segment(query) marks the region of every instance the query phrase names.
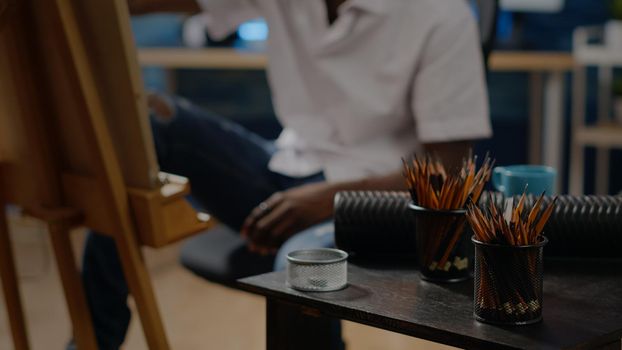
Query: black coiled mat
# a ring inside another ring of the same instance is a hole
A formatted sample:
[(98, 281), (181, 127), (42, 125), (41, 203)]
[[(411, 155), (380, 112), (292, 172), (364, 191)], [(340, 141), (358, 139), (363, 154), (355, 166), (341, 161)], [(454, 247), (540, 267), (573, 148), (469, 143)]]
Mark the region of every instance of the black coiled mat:
[[(359, 258), (376, 257), (412, 257), (415, 251), (415, 232), (414, 217), (408, 208), (411, 196), (406, 192), (362, 191), (339, 192), (335, 198), (335, 231), (337, 247)], [(550, 241), (545, 250), (545, 256), (552, 257), (587, 258), (622, 258), (622, 196), (573, 196), (565, 195), (559, 197), (555, 210), (545, 228), (544, 233)], [(492, 197), (497, 203), (502, 203), (504, 197), (496, 192)], [(526, 204), (529, 209), (538, 197), (529, 196)], [(480, 201), (480, 205), (486, 205), (490, 197), (485, 193)], [(553, 199), (548, 196), (545, 200), (545, 206)]]

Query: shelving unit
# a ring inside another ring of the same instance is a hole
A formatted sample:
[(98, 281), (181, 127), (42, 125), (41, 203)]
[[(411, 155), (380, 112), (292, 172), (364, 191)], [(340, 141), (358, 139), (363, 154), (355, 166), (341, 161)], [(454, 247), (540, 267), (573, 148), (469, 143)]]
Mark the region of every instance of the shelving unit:
[[(575, 30), (573, 41), (574, 49), (573, 53), (576, 64), (573, 81), (571, 154), (570, 161), (570, 193), (578, 195), (584, 193), (584, 161), (585, 147), (595, 147), (597, 151), (596, 168), (596, 193), (605, 195), (609, 190), (610, 150), (614, 148), (622, 148), (622, 125), (614, 123), (611, 118), (613, 69), (617, 67), (622, 67), (622, 49), (614, 49), (608, 46), (606, 42), (601, 44), (591, 44), (592, 40), (603, 38), (603, 29), (599, 27), (582, 27)], [(588, 124), (586, 120), (586, 72), (588, 67), (596, 67), (598, 71), (598, 114), (596, 123)]]

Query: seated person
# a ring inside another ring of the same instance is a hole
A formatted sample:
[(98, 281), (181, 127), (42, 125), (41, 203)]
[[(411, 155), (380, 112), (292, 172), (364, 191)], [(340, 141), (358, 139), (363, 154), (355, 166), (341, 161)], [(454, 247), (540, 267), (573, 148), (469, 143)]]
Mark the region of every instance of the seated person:
[[(270, 29), (268, 74), (277, 116), (284, 128), (277, 142), (268, 141), (227, 120), (209, 113), (182, 99), (151, 95), (148, 102), (153, 111), (152, 128), (161, 170), (189, 177), (192, 184), (193, 198), (221, 221), (246, 237), (249, 249), (258, 254), (276, 254), (275, 270), (284, 268), (287, 253), (296, 249), (334, 246), (334, 235), (331, 219), (335, 192), (343, 190), (391, 190), (406, 189), (401, 173), (401, 158), (423, 150), (436, 153), (449, 164), (458, 164), (469, 149), (469, 140), (491, 136), (479, 36), (474, 19), (465, 0), (203, 0), (199, 3), (189, 0), (130, 0), (130, 8), (135, 13), (158, 11), (205, 11), (209, 33), (216, 38), (226, 36), (245, 20), (264, 16)], [(130, 317), (126, 302), (128, 291), (112, 239), (93, 233), (88, 238), (85, 249), (83, 279), (101, 349), (117, 349), (123, 342)]]

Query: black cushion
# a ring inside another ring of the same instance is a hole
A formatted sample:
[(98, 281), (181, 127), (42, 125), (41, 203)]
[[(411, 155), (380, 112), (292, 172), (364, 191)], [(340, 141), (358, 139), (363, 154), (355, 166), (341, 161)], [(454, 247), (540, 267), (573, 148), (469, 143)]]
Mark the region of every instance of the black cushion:
[(210, 281), (231, 286), (234, 286), (237, 279), (273, 271), (274, 256), (262, 256), (252, 253), (248, 250), (245, 242), (237, 232), (224, 225), (218, 225), (212, 229), (188, 239), (181, 248), (180, 260), (182, 265), (197, 275)]

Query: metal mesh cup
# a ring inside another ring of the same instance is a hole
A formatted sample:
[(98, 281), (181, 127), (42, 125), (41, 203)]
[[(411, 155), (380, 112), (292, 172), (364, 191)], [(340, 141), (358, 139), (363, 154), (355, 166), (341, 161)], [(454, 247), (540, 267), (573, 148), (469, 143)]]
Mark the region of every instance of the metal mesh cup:
[(475, 246), (474, 315), (477, 320), (483, 322), (502, 325), (522, 325), (535, 323), (541, 321), (542, 317), (543, 263), (543, 249), (548, 241), (544, 236), (537, 245), (521, 246), (513, 246), (484, 243), (477, 240), (473, 236), (472, 241)]
[(470, 257), (472, 257), (472, 249), (465, 233), (467, 227), (466, 216), (466, 210), (440, 211), (420, 207), (411, 203), (409, 207), (415, 215), (415, 233), (417, 258), (422, 279), (437, 282), (457, 282), (465, 280), (471, 277), (470, 266)]
[(337, 249), (319, 248), (320, 249), (300, 250), (289, 253), (287, 257), (288, 261), (287, 270), (287, 285), (292, 288), (303, 291), (325, 292), (338, 290), (347, 286), (347, 263), (348, 253)]

